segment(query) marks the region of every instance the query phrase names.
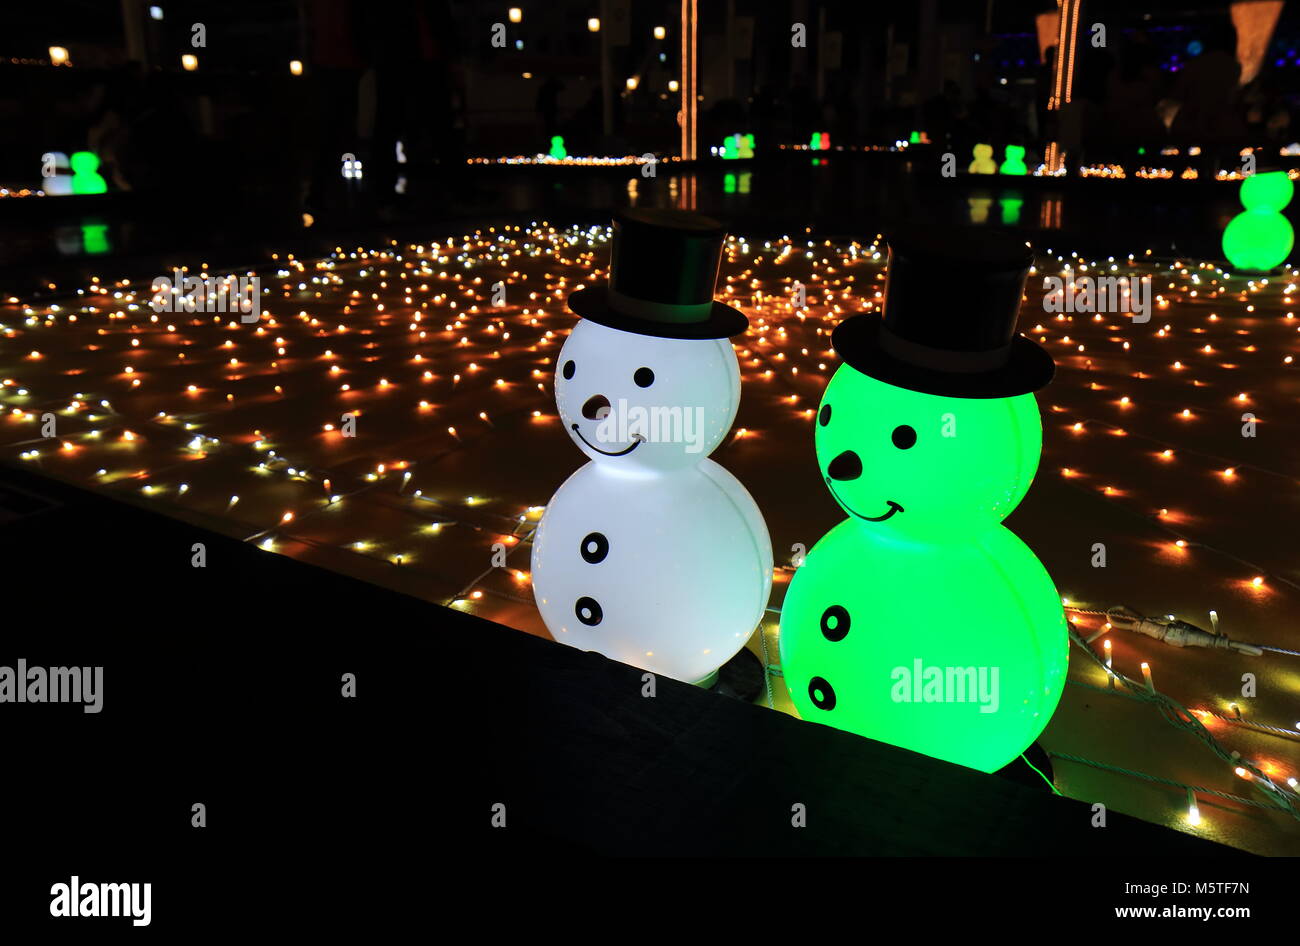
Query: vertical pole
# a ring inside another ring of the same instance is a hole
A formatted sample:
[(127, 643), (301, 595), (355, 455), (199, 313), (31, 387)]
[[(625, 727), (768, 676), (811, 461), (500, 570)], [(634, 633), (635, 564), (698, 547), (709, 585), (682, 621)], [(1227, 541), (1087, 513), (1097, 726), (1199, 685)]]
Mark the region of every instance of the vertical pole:
[(888, 24), (886, 35), (884, 60), (885, 64), (884, 70), (885, 74), (884, 87), (884, 104), (888, 107), (892, 107), (894, 103), (893, 94), (893, 70), (894, 24), (892, 20)]
[(602, 130), (606, 139), (610, 138), (613, 132), (613, 94), (610, 63), (609, 34), (609, 0), (600, 0), (600, 59), (602, 94)]
[(696, 84), (698, 38), (696, 32), (698, 24), (697, 0), (681, 0), (682, 21), (681, 26), (681, 57), (680, 61), (681, 75), (680, 85), (681, 97), (681, 156), (683, 160), (697, 160), (696, 126), (698, 99)]
[(914, 128), (921, 129), (924, 125), (924, 104), (942, 89), (941, 71), (943, 67), (938, 58), (938, 13), (936, 0), (922, 0), (918, 6), (917, 67), (916, 98), (914, 105)]
[(1063, 119), (1062, 112), (1071, 102), (1079, 17), (1082, 0), (1058, 0), (1060, 12), (1057, 42), (1057, 52), (1053, 70), (1052, 89), (1048, 104), (1049, 111), (1058, 112), (1056, 139), (1049, 144), (1045, 160), (1049, 173), (1055, 173), (1063, 169), (1065, 154), (1060, 142)]
[(735, 0), (727, 0), (727, 13), (725, 38), (727, 66), (725, 92), (726, 97), (735, 98), (735, 72), (736, 52), (733, 39), (735, 32)]
[(305, 68), (310, 68), (310, 52), (308, 40), (307, 12), (305, 6), (306, 0), (298, 0), (297, 7), (298, 42), (299, 52), (298, 59), (304, 63)]
[(126, 46), (126, 57), (128, 61), (139, 62), (147, 68), (149, 64), (148, 48), (146, 40), (143, 3), (139, 0), (121, 0), (121, 8)]
[[(818, 9), (816, 64), (816, 80), (815, 85), (818, 108), (825, 98), (825, 52), (826, 13), (824, 7)], [(819, 120), (818, 127), (823, 124)]]

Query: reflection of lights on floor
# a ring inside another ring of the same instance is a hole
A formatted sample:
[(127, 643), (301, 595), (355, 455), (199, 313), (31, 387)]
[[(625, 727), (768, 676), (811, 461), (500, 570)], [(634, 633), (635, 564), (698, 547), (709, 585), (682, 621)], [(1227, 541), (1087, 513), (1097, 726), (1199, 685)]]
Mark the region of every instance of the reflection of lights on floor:
[[(358, 473), (334, 468), (356, 443), (347, 425), (397, 430), (419, 423), (426, 452), (456, 450), (554, 417), (550, 388), (553, 354), (572, 321), (563, 301), (574, 287), (604, 276), (606, 227), (561, 228), (545, 225), (483, 229), (423, 244), (343, 249), (317, 261), (278, 256), (264, 280), (262, 319), (253, 327), (213, 313), (177, 313), (164, 325), (148, 310), (146, 285), (96, 278), (65, 297), (36, 305), (8, 296), (0, 329), (26, 356), (27, 377), (6, 379), (0, 390), (7, 412), (1, 423), (15, 427), (39, 422), (25, 385), (40, 382), (40, 399), (60, 405), (60, 437), (48, 449), (25, 442), (15, 455), (48, 465), (61, 458), (104, 484), (126, 477), (145, 481), (146, 494), (246, 517), (263, 529), (299, 528), (321, 509), (333, 508), (342, 528), (365, 486), (424, 504), (443, 494), (434, 469), (400, 468), (383, 457)], [(1154, 278), (1162, 289), (1155, 305), (1180, 310), (1177, 322), (1148, 326), (1095, 313), (1028, 315), (1042, 306), (1033, 277), (1022, 323), (1059, 355), (1062, 373), (1093, 372), (1081, 389), (1105, 396), (1109, 417), (1083, 411), (1083, 401), (1049, 405), (1068, 438), (1048, 440), (1074, 462), (1056, 468), (1070, 483), (1090, 483), (1100, 500), (1123, 504), (1146, 500), (1149, 492), (1136, 463), (1098, 470), (1100, 456), (1157, 458), (1190, 478), (1212, 472), (1218, 484), (1244, 482), (1245, 465), (1225, 456), (1216, 466), (1197, 451), (1152, 441), (1153, 405), (1162, 404), (1183, 430), (1216, 422), (1215, 404), (1248, 405), (1259, 417), (1269, 410), (1270, 393), (1237, 382), (1226, 390), (1213, 372), (1224, 357), (1257, 374), (1292, 364), (1295, 340), (1285, 341), (1277, 361), (1258, 352), (1278, 351), (1273, 326), (1291, 316), (1288, 280), (1227, 278), (1211, 264), (1180, 261), (1161, 266), (1142, 257), (1098, 261), (1046, 255), (1036, 271), (1113, 272)], [(753, 324), (737, 346), (746, 392), (770, 391), (787, 418), (811, 426), (822, 385), (838, 364), (828, 346), (834, 322), (856, 311), (879, 311), (885, 246), (877, 241), (841, 243), (795, 238), (761, 241), (730, 238), (718, 295), (743, 305)], [(255, 412), (288, 400), (307, 421), (299, 431), (283, 420), (252, 438), (245, 425)], [(536, 520), (528, 499), (483, 499), (472, 493), (459, 510)], [(1195, 568), (1186, 537), (1167, 534), (1146, 546)], [(176, 459), (223, 470), (216, 483), (189, 473), (180, 485), (165, 472)], [(753, 422), (736, 428), (733, 443), (761, 451), (763, 439)], [(45, 329), (56, 328), (83, 344), (78, 355), (51, 347)], [(1150, 521), (1166, 527), (1199, 520), (1163, 507)], [(1112, 422), (1122, 410), (1145, 417), (1148, 428), (1136, 433)], [(1133, 385), (1157, 383), (1189, 396), (1138, 396)], [(272, 506), (261, 497), (291, 482), (301, 491)], [(1142, 371), (1094, 371), (1104, 363), (1131, 358)], [(112, 444), (139, 452), (135, 466), (124, 470)], [(436, 556), (401, 553), (404, 565), (428, 568)], [(1237, 579), (1262, 596), (1270, 587), (1248, 575)], [(229, 463), (247, 448), (259, 456), (247, 465)], [(455, 520), (455, 503), (437, 506), (439, 516)], [(1247, 324), (1228, 319), (1240, 312), (1252, 316)], [(1180, 435), (1164, 426), (1167, 442)]]

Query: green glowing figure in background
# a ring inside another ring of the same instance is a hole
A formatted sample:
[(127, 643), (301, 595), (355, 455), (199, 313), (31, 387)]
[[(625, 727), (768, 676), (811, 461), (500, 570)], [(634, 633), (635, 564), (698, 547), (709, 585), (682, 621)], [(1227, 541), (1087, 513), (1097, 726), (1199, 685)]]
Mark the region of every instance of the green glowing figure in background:
[(92, 221), (81, 224), (82, 235), (85, 252), (92, 255), (107, 253), (111, 247), (108, 235), (108, 225), (99, 221)]
[(551, 136), (551, 146), (549, 156), (554, 159), (561, 160), (568, 157), (564, 144), (564, 140), (562, 136)]
[(994, 234), (963, 236), (920, 232), (891, 239), (884, 314), (854, 315), (835, 329), (831, 343), (845, 361), (827, 386), (816, 421), (816, 454), (824, 483), (848, 517), (813, 547), (791, 581), (782, 609), (779, 642), (784, 676), (799, 716), (980, 770), (994, 772), (1016, 759), (1038, 737), (1057, 706), (1066, 678), (1068, 633), (1060, 598), (1049, 575), (1030, 549), (1000, 523), (1026, 495), (1041, 453), (1042, 427), (1034, 395), (1053, 377), (1051, 355), (1015, 331), (1020, 296), (1033, 257), (1023, 242)]
[(106, 192), (107, 188), (105, 179), (98, 173), (99, 159), (93, 152), (83, 151), (72, 154), (69, 163), (73, 173), (71, 185), (73, 194), (93, 194)]
[(1224, 232), (1222, 243), (1225, 255), (1238, 270), (1269, 271), (1285, 262), (1294, 244), (1294, 231), (1289, 221), (1281, 212), (1293, 198), (1294, 184), (1284, 170), (1252, 174), (1243, 181), (1240, 192), (1240, 200), (1245, 210), (1231, 220)]
[(1023, 195), (1013, 191), (998, 199), (1001, 210), (1001, 221), (1004, 226), (1012, 227), (1019, 226), (1022, 206), (1024, 202)]
[(1026, 150), (1023, 146), (1015, 145), (1006, 145), (1005, 159), (999, 169), (1003, 175), (1026, 175), (1028, 171), (1024, 158)]

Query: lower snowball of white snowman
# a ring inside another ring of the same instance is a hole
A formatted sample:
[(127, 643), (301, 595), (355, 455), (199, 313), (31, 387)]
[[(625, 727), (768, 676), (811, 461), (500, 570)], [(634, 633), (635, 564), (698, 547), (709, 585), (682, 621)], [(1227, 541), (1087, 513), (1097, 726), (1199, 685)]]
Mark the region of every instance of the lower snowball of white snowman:
[(735, 476), (706, 458), (698, 466), (662, 475), (628, 476), (591, 461), (572, 475), (553, 496), (533, 540), (532, 570), (536, 600), (544, 622), (558, 641), (686, 682), (700, 682), (738, 652), (759, 622), (768, 600), (772, 570), (771, 544), (759, 508)]
[(722, 440), (734, 419), (739, 400), (739, 372), (734, 351), (726, 339), (673, 339), (629, 333), (582, 319), (575, 325), (557, 360), (556, 398), (564, 428), (591, 461), (572, 475), (553, 496), (533, 538), (532, 569), (535, 598), (544, 621), (556, 640), (686, 682), (702, 681), (738, 652), (762, 618), (770, 593), (772, 558), (770, 538), (758, 506), (737, 479), (707, 456)]

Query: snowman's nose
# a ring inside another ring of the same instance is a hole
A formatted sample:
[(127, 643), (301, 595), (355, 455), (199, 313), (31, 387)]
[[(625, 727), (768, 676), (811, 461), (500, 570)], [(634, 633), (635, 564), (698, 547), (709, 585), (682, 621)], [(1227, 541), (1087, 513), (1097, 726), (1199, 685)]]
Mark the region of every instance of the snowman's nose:
[(595, 395), (587, 400), (582, 407), (582, 415), (589, 420), (601, 420), (608, 415), (611, 405), (607, 398), (602, 395)]
[(854, 452), (850, 450), (841, 453), (834, 458), (829, 465), (827, 471), (830, 478), (839, 481), (853, 480), (861, 476), (863, 469), (860, 457)]

